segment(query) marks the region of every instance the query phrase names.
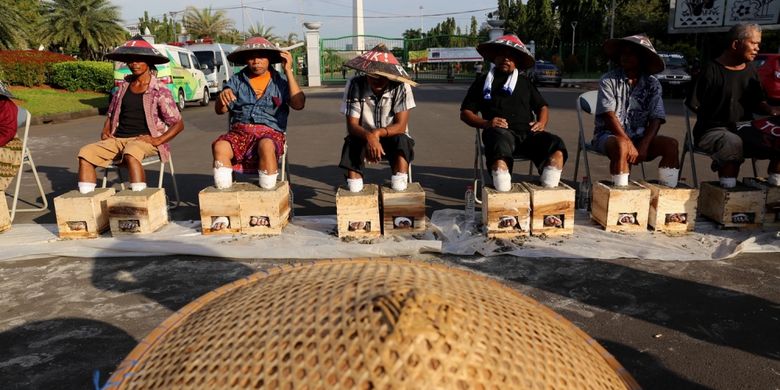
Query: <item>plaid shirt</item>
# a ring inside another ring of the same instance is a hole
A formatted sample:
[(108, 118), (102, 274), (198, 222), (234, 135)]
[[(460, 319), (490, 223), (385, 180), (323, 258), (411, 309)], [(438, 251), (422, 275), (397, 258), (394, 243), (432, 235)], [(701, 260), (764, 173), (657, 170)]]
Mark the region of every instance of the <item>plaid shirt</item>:
[[(147, 89), (143, 96), (143, 103), (146, 120), (151, 136), (157, 137), (165, 133), (169, 127), (182, 120), (181, 116), (176, 106), (175, 102), (169, 89), (153, 75), (152, 75)], [(121, 84), (110, 104), (107, 115), (111, 120), (111, 134), (115, 134), (119, 123), (122, 99), (129, 88), (130, 83), (126, 77), (126, 81)], [(158, 150), (163, 161), (167, 162), (170, 155), (170, 149), (168, 143), (157, 146)]]
[(594, 138), (598, 138), (603, 133), (612, 134), (606, 125), (606, 121), (599, 115), (609, 112), (614, 112), (628, 137), (633, 139), (642, 137), (650, 119), (660, 119), (663, 124), (665, 120), (665, 114), (662, 96), (662, 89), (660, 83), (654, 76), (646, 75), (640, 76), (633, 88), (629, 85), (628, 79), (622, 69), (618, 68), (607, 73), (601, 78), (600, 82), (595, 115), (595, 125)]
[[(385, 127), (392, 124), (396, 113), (410, 110), (416, 106), (410, 86), (405, 83), (390, 81), (388, 86), (380, 97), (375, 96), (368, 83), (366, 75), (351, 78), (345, 87), (344, 98), (340, 110), (341, 114), (360, 119), (360, 125), (366, 129), (375, 129)], [(408, 136), (408, 125), (405, 131)]]

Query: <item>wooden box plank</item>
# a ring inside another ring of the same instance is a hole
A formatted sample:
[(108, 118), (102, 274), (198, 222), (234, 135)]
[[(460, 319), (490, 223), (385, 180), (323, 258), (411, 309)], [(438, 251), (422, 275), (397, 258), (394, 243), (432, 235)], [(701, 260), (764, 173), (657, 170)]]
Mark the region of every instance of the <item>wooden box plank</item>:
[[(422, 187), (419, 183), (410, 183), (405, 191), (396, 191), (386, 185), (381, 188), (382, 203), (381, 204), (382, 214), (383, 234), (387, 235), (394, 234), (406, 234), (423, 232), (426, 228), (425, 216), (425, 193)], [(396, 218), (402, 218), (397, 221), (396, 225)]]
[(747, 185), (762, 189), (766, 191), (766, 199), (765, 203), (763, 225), (766, 227), (780, 227), (780, 187), (770, 185), (765, 178), (755, 178), (749, 177), (742, 180)]
[[(593, 184), (593, 189), (591, 207), (591, 218), (604, 227), (605, 231), (646, 231), (651, 192), (646, 188), (634, 181), (630, 181), (628, 186), (622, 187), (614, 187), (610, 181), (600, 181)], [(620, 217), (627, 214), (633, 215), (634, 223), (621, 223)]]
[(2, 198), (0, 202), (0, 232), (3, 232), (7, 230), (11, 227), (10, 213), (7, 205), (7, 201), (4, 192)]
[(685, 232), (694, 230), (697, 210), (697, 204), (699, 193), (698, 189), (693, 188), (683, 183), (679, 183), (676, 188), (667, 187), (655, 181), (643, 181), (639, 183), (651, 190), (651, 195), (650, 206), (648, 216), (648, 224), (652, 230), (658, 231), (675, 232)]
[[(223, 189), (218, 189), (214, 186), (210, 186), (200, 191), (198, 195), (199, 201), (199, 209), (201, 221), (201, 230), (203, 235), (214, 234), (235, 234), (241, 231), (240, 213), (238, 195), (242, 188), (241, 183), (234, 183), (231, 188)], [(221, 216), (228, 218), (229, 222), (229, 227), (218, 230), (211, 230), (214, 219)]]
[(117, 193), (113, 188), (99, 188), (87, 194), (82, 194), (76, 189), (54, 198), (55, 211), (59, 235), (60, 238), (76, 239), (85, 238), (96, 238), (110, 227), (107, 201)]
[(734, 188), (726, 189), (721, 187), (718, 181), (702, 182), (698, 203), (698, 209), (700, 214), (727, 228), (733, 227), (740, 228), (761, 228), (764, 216), (766, 194), (763, 189), (752, 187), (740, 182)]
[(357, 193), (351, 192), (345, 188), (339, 188), (336, 195), (337, 215), (337, 230), (339, 238), (372, 238), (381, 236), (381, 227), (379, 207), (379, 187), (374, 184), (366, 184), (361, 192)]
[[(237, 190), (240, 219), (240, 228), (242, 233), (253, 234), (276, 235), (281, 234), (282, 230), (288, 223), (290, 216), (290, 187), (287, 181), (278, 182), (274, 189), (264, 189), (258, 185), (250, 183), (236, 183)], [(258, 221), (256, 225), (252, 225), (253, 218)]]
[(490, 238), (511, 238), (521, 236), (527, 236), (530, 232), (531, 211), (530, 194), (526, 187), (519, 183), (513, 183), (511, 190), (506, 192), (499, 192), (492, 188), (484, 186), (482, 196), (483, 196), (482, 215), (483, 223), (486, 235)]
[[(117, 193), (107, 201), (110, 228), (113, 235), (131, 235), (152, 233), (168, 223), (168, 213), (165, 192), (163, 188), (148, 188), (141, 191), (124, 190)], [(138, 225), (134, 228), (125, 228), (121, 226), (129, 222)]]
[[(568, 235), (573, 233), (574, 226), (575, 204), (575, 190), (571, 187), (560, 181), (558, 188), (546, 188), (534, 182), (523, 182), (523, 184), (528, 190), (530, 194), (531, 204), (531, 235)], [(545, 217), (555, 217), (561, 221), (561, 225), (545, 224)]]

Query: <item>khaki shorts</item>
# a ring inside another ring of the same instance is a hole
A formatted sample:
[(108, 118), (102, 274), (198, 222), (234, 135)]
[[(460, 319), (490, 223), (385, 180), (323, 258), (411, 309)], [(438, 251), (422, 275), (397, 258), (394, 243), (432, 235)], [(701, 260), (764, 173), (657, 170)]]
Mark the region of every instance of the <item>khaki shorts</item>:
[(742, 163), (744, 160), (743, 145), (742, 139), (736, 134), (725, 128), (714, 128), (708, 130), (699, 140), (697, 147), (709, 154), (714, 161), (721, 165), (724, 163)]
[(78, 157), (87, 161), (95, 166), (106, 167), (113, 162), (119, 163), (123, 160), (125, 155), (130, 155), (140, 162), (146, 157), (158, 155), (158, 149), (154, 146), (144, 141), (140, 141), (134, 138), (110, 138), (94, 143), (86, 145), (80, 149)]

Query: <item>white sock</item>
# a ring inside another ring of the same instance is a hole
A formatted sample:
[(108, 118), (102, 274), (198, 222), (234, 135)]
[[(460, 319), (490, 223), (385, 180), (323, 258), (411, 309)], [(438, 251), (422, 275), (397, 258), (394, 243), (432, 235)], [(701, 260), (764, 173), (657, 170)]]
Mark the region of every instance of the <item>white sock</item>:
[(675, 188), (678, 183), (679, 169), (675, 168), (659, 167), (658, 170), (659, 183), (668, 187)]
[(362, 178), (358, 178), (352, 179), (348, 178), (347, 181), (347, 185), (350, 192), (361, 192), (363, 188), (363, 180)]
[(622, 174), (612, 175), (612, 181), (614, 186), (628, 186), (628, 183), (629, 173), (620, 173)]
[(214, 170), (214, 180), (215, 186), (219, 189), (224, 189), (232, 187), (232, 169), (227, 167), (215, 167)]
[(736, 178), (734, 177), (721, 177), (720, 179), (720, 183), (721, 187), (726, 188), (732, 188), (736, 187)]
[(96, 187), (96, 183), (84, 182), (78, 182), (78, 189), (81, 194), (86, 194), (94, 191)]
[(404, 191), (407, 187), (408, 178), (408, 174), (399, 172), (395, 174), (391, 177), (391, 186), (393, 190), (398, 191)]
[(768, 175), (768, 183), (773, 186), (780, 186), (780, 173), (773, 173)]
[(511, 175), (508, 170), (496, 170), (492, 172), (492, 176), (495, 189), (500, 192), (506, 192), (511, 190), (512, 183), (511, 182)]
[(130, 187), (132, 191), (141, 191), (147, 188), (147, 184), (144, 182), (138, 182), (134, 183), (130, 183)]
[(259, 183), (262, 189), (273, 189), (276, 185), (276, 181), (278, 176), (278, 172), (273, 174), (268, 174), (264, 172), (259, 172)]
[(543, 187), (550, 188), (554, 188), (558, 186), (562, 172), (562, 170), (551, 166), (547, 166), (543, 169), (540, 181)]

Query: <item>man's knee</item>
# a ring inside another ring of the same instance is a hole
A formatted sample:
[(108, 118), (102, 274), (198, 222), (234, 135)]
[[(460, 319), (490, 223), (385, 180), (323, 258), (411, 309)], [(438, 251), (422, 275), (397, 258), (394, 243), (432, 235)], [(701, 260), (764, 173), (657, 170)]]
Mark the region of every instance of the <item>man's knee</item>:
[(736, 134), (728, 132), (724, 134), (716, 144), (712, 154), (719, 160), (733, 162), (742, 162), (744, 159), (743, 143), (741, 138)]

